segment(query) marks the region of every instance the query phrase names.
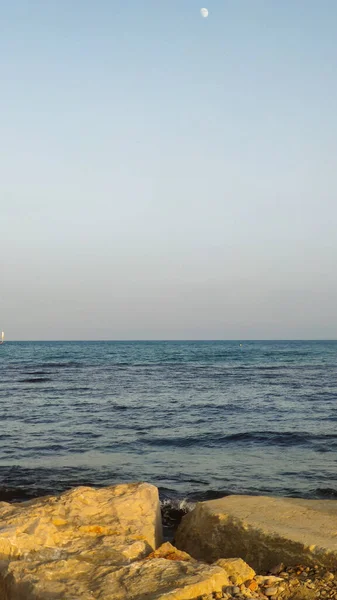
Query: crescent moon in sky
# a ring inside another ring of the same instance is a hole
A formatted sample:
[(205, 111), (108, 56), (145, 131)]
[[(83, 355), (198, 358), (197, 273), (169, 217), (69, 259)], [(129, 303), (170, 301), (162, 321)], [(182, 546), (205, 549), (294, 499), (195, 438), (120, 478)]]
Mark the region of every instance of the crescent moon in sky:
[(201, 8), (200, 13), (203, 18), (207, 18), (209, 13), (207, 8)]

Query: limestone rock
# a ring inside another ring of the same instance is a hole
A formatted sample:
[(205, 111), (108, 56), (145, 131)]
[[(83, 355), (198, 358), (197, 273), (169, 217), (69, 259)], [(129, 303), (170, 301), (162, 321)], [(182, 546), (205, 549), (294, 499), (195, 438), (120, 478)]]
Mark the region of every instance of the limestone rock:
[(0, 593), (0, 598), (20, 598), (17, 591), (22, 588), (22, 598), (29, 598), (27, 589), (42, 589), (47, 585), (46, 581), (52, 579), (56, 594), (58, 587), (63, 588), (65, 584), (57, 583), (58, 573), (62, 573), (61, 579), (67, 581), (66, 585), (75, 585), (83, 569), (86, 574), (91, 567), (115, 565), (119, 567), (133, 560), (141, 559), (158, 547), (162, 540), (162, 530), (158, 490), (153, 486), (142, 483), (137, 484), (124, 484), (102, 489), (80, 487), (69, 491), (58, 497), (48, 497), (18, 504), (0, 503)]
[(9, 560), (30, 557), (48, 559), (64, 558), (83, 552), (90, 556), (96, 550), (110, 561), (125, 562), (129, 559), (145, 555), (150, 551), (156, 549), (162, 540), (162, 531), (158, 489), (148, 484), (125, 484), (99, 489), (80, 487), (69, 491), (58, 497), (48, 497), (19, 504), (0, 503), (0, 559)]
[(255, 572), (250, 566), (241, 559), (233, 558), (232, 559), (220, 559), (215, 563), (226, 571), (227, 575), (231, 577), (231, 581), (236, 585), (240, 585), (245, 582), (254, 578)]
[(237, 556), (243, 559), (258, 572), (265, 571), (282, 562), (288, 565), (304, 564), (319, 565), (335, 571), (337, 567), (337, 500), (308, 500), (285, 498), (239, 496), (229, 496), (222, 499), (199, 503), (193, 511), (184, 516), (176, 534), (176, 546), (196, 558), (212, 562), (222, 558)]

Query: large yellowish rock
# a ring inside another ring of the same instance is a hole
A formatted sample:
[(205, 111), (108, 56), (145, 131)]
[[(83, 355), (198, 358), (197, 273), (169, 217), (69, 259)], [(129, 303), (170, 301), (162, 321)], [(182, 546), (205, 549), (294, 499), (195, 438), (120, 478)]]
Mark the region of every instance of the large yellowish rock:
[(219, 592), (229, 583), (228, 574), (220, 566), (199, 563), (167, 542), (158, 548), (162, 538), (158, 493), (155, 487), (145, 484), (129, 484), (97, 490), (90, 488), (77, 488), (58, 497), (50, 497), (19, 504), (0, 503), (0, 600), (191, 600), (203, 595)]
[[(26, 589), (28, 584), (34, 588), (45, 584), (36, 580), (40, 577), (44, 580), (57, 577), (58, 565), (63, 564), (64, 577), (77, 581), (86, 565), (114, 565), (119, 566), (144, 557), (159, 546), (162, 540), (162, 527), (158, 491), (156, 487), (143, 483), (126, 484), (100, 489), (82, 487), (76, 488), (57, 497), (48, 497), (18, 504), (0, 503), (0, 593), (2, 587), (7, 590), (5, 598), (16, 598), (13, 590), (24, 589), (23, 598), (27, 595)], [(72, 567), (78, 565), (75, 574)]]
[(196, 508), (183, 518), (176, 535), (176, 546), (196, 558), (212, 562), (221, 558), (240, 557), (257, 571), (265, 571), (282, 562), (287, 565), (306, 564), (318, 564), (334, 571), (337, 567), (337, 501), (243, 496), (229, 496), (224, 498), (197, 504)]
[(41, 558), (55, 559), (64, 558), (84, 552), (92, 552), (96, 547), (101, 554), (108, 552), (109, 556), (113, 545), (114, 561), (141, 556), (158, 547), (162, 540), (162, 530), (160, 508), (157, 487), (140, 482), (139, 484), (125, 484), (99, 489), (82, 487), (76, 488), (57, 497), (48, 497), (18, 504), (0, 503), (0, 559)]

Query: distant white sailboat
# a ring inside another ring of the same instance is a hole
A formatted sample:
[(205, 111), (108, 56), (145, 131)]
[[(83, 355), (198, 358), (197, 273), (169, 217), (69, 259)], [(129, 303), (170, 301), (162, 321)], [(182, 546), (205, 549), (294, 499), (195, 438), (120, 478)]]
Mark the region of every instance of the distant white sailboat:
[(0, 344), (3, 344), (4, 342), (5, 335), (3, 330), (1, 334), (1, 339)]

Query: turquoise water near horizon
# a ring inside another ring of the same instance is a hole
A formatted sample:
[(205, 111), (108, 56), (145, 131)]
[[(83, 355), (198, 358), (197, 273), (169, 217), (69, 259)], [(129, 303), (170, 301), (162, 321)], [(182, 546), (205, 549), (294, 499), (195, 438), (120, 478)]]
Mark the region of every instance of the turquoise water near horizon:
[(121, 481), (146, 480), (158, 486), (163, 499), (207, 499), (230, 493), (270, 494), (330, 498), (337, 497), (337, 341), (269, 341), (65, 342), (6, 342), (0, 350), (0, 409), (2, 426), (0, 436), (0, 498), (18, 500), (46, 493), (55, 493), (79, 484), (110, 485)]

